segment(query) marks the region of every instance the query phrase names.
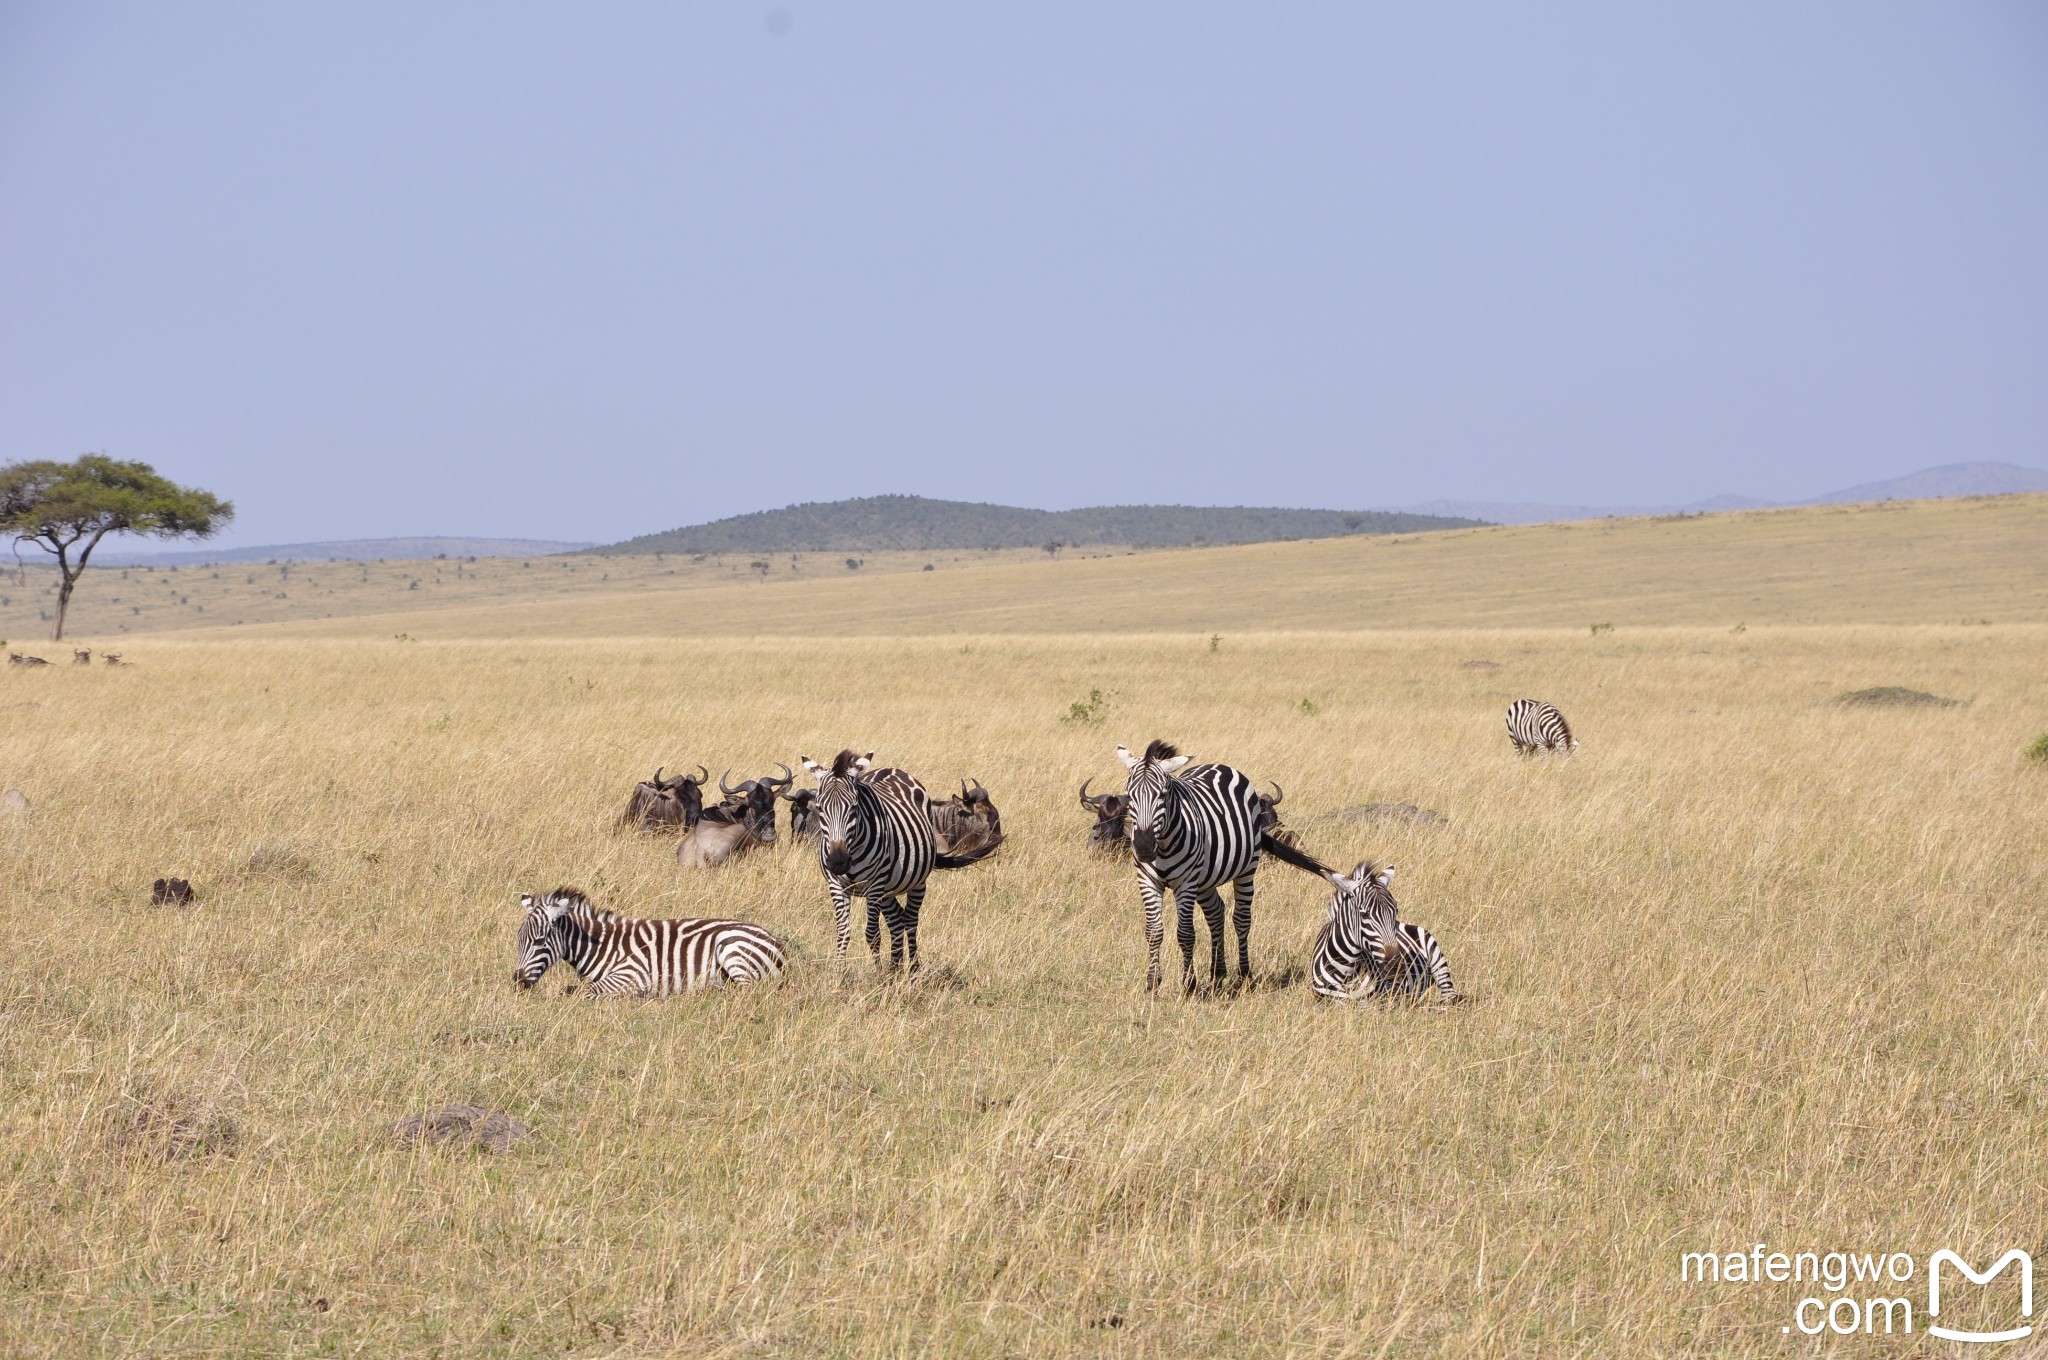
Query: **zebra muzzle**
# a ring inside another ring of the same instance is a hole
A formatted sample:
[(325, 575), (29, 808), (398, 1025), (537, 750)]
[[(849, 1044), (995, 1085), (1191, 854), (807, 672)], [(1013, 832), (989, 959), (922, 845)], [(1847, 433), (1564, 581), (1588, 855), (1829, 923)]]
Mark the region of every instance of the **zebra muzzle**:
[(1134, 853), (1139, 860), (1149, 863), (1156, 858), (1157, 850), (1155, 833), (1147, 828), (1141, 828), (1133, 832), (1132, 841)]

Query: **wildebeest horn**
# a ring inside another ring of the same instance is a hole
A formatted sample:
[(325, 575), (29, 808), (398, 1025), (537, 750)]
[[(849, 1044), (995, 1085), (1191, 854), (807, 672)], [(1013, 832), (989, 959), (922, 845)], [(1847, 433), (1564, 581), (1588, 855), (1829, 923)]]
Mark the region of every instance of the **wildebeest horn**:
[(731, 773), (729, 768), (721, 774), (720, 783), (721, 792), (730, 796), (741, 791), (728, 786), (727, 781), (727, 777)]
[(1272, 804), (1277, 806), (1284, 799), (1284, 793), (1281, 787), (1276, 781), (1268, 781), (1272, 782), (1275, 792), (1272, 798)]
[(1079, 793), (1081, 804), (1092, 809), (1097, 805), (1091, 799), (1088, 792), (1089, 785), (1092, 780), (1092, 776), (1085, 779)]
[(969, 796), (968, 784), (966, 779), (960, 780), (961, 798), (963, 802), (967, 801)]
[(683, 778), (683, 782), (694, 784), (701, 787), (704, 783), (708, 782), (708, 770), (700, 764), (700, 775), (693, 780), (686, 776)]
[(664, 767), (658, 767), (656, 772), (653, 778), (652, 783), (658, 788), (662, 786), (662, 774)]
[(784, 776), (779, 780), (768, 778), (761, 781), (785, 790), (793, 781), (793, 772), (787, 764), (778, 761), (776, 765), (784, 771)]

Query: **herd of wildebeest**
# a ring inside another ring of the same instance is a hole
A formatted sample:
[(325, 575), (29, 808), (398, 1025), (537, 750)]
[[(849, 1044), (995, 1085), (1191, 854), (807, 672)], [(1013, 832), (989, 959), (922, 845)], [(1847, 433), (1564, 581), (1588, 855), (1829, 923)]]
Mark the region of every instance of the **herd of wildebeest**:
[[(1393, 866), (1366, 861), (1343, 875), (1311, 855), (1278, 814), (1285, 793), (1276, 782), (1264, 793), (1240, 770), (1218, 764), (1193, 764), (1168, 743), (1154, 740), (1140, 755), (1116, 748), (1129, 776), (1122, 793), (1091, 793), (1092, 778), (1081, 782), (1077, 799), (1087, 815), (1084, 844), (1093, 852), (1134, 862), (1145, 910), (1149, 991), (1161, 986), (1165, 902), (1175, 904), (1185, 992), (1195, 990), (1195, 914), (1204, 916), (1211, 944), (1210, 984), (1225, 982), (1225, 886), (1233, 893), (1229, 917), (1238, 939), (1238, 980), (1248, 982), (1253, 881), (1263, 856), (1323, 877), (1336, 889), (1307, 974), (1317, 995), (1342, 1000), (1434, 994), (1447, 1003), (1459, 1002), (1445, 953), (1431, 932), (1401, 918), (1389, 888)], [(815, 849), (835, 910), (835, 960), (844, 963), (851, 937), (851, 898), (865, 899), (869, 948), (879, 961), (886, 924), (890, 969), (918, 970), (917, 922), (931, 874), (980, 864), (1005, 843), (1000, 811), (979, 779), (960, 779), (958, 793), (935, 800), (916, 777), (845, 749), (828, 764), (799, 757), (818, 787), (798, 790), (791, 767), (734, 784), (729, 770), (718, 779), (719, 803), (707, 804), (708, 768), (669, 777), (663, 767), (634, 786), (615, 830), (676, 835), (679, 867), (708, 870), (778, 840), (778, 805), (787, 803), (788, 836)], [(515, 982), (530, 989), (554, 962), (567, 962), (583, 977), (586, 996), (674, 994), (697, 986), (764, 981), (780, 976), (788, 960), (780, 941), (756, 924), (726, 920), (633, 920), (598, 910), (575, 888), (524, 897)], [(1518, 753), (1570, 753), (1579, 744), (1551, 705), (1522, 699), (1508, 711), (1508, 731)]]

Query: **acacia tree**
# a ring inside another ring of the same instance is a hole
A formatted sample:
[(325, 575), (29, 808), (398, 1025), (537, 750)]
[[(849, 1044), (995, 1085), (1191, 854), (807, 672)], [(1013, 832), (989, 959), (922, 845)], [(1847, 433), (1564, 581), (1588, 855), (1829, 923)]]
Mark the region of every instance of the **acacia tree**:
[(108, 533), (122, 532), (164, 538), (207, 538), (233, 520), (234, 505), (200, 489), (182, 487), (163, 477), (146, 463), (121, 461), (92, 453), (69, 463), (51, 460), (27, 461), (0, 466), (0, 532), (34, 544), (55, 556), (61, 579), (51, 639), (61, 641), (69, 600), (93, 550)]

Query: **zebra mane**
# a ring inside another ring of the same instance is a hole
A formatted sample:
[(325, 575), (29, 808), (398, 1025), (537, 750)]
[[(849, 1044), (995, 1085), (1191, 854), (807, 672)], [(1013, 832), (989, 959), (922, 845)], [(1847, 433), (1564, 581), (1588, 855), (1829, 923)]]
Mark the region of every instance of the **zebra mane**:
[(850, 748), (841, 750), (834, 759), (831, 769), (832, 776), (845, 776), (854, 773), (854, 766), (861, 756)]
[(1161, 739), (1154, 739), (1148, 745), (1144, 753), (1144, 761), (1153, 762), (1171, 759), (1181, 754), (1174, 745)]
[(599, 926), (617, 919), (612, 912), (595, 907), (580, 889), (565, 886), (555, 889), (545, 900), (562, 905), (566, 916), (578, 918), (579, 926), (588, 921), (587, 929), (591, 926)]

